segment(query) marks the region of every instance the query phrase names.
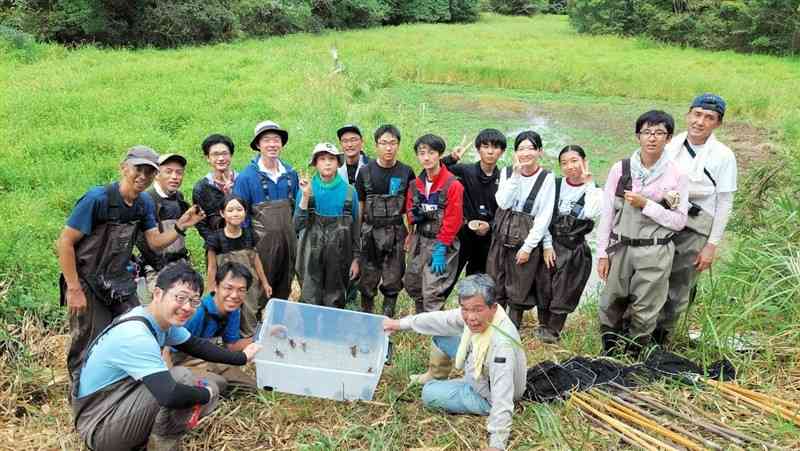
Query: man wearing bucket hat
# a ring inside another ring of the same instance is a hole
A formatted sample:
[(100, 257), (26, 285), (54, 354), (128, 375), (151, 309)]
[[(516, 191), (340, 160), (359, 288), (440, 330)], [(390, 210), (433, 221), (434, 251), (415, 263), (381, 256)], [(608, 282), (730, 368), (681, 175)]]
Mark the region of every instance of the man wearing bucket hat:
[[(189, 209), (189, 205), (185, 200), (180, 190), (185, 172), (187, 161), (184, 157), (178, 154), (164, 154), (159, 157), (159, 170), (152, 186), (146, 193), (153, 201), (157, 226), (160, 232), (173, 228), (179, 217)], [(157, 251), (150, 248), (143, 236), (139, 235), (136, 243), (140, 253), (140, 259), (146, 275), (149, 291), (154, 288), (156, 275), (168, 264), (181, 260), (187, 260), (189, 256), (185, 241), (185, 237), (181, 236), (164, 249)]]
[(314, 148), (308, 165), (316, 168), (317, 174), (310, 180), (300, 180), (300, 192), (295, 214), (295, 228), (299, 233), (297, 271), (302, 287), (301, 301), (310, 303), (344, 309), (346, 302), (346, 292), (350, 281), (358, 277), (359, 269), (358, 259), (360, 222), (358, 196), (356, 191), (337, 171), (344, 163), (343, 154), (331, 143), (319, 143)]
[(670, 275), (668, 300), (661, 311), (653, 338), (661, 344), (665, 344), (674, 330), (678, 319), (688, 306), (696, 280), (697, 274), (711, 267), (719, 244), (722, 239), (733, 206), (734, 194), (737, 189), (737, 167), (734, 153), (717, 139), (714, 132), (722, 123), (727, 104), (719, 95), (705, 93), (694, 99), (686, 116), (687, 131), (677, 135), (666, 145), (665, 152), (689, 177), (689, 199), (691, 203), (685, 228), (675, 235), (675, 254)]
[(94, 187), (78, 200), (57, 242), (58, 257), (62, 273), (60, 280), (61, 303), (68, 306), (71, 340), (67, 358), (68, 373), (71, 378), (78, 369), (87, 346), (113, 319), (139, 304), (134, 277), (130, 269), (133, 246), (137, 233), (143, 231), (148, 247), (155, 250), (164, 249), (184, 234), (186, 230), (204, 218), (204, 212), (196, 206), (188, 209), (177, 219), (172, 227), (160, 231), (155, 220), (155, 209), (151, 197), (140, 195), (149, 187), (159, 170), (158, 155), (149, 147), (137, 145), (127, 151), (120, 165), (120, 180), (105, 186)]
[(347, 124), (337, 130), (337, 134), (344, 156), (344, 164), (339, 167), (338, 171), (339, 175), (351, 185), (354, 185), (358, 174), (362, 168), (368, 164), (370, 160), (363, 151), (363, 141), (362, 134), (358, 126), (351, 124)]
[[(259, 153), (243, 171), (235, 181), (234, 192), (252, 206), (251, 217), (251, 225), (257, 241), (257, 250), (269, 283), (273, 289), (272, 295), (277, 298), (289, 299), (294, 271), (296, 252), (296, 236), (292, 221), (296, 192), (298, 185), (298, 174), (289, 164), (279, 158), (280, 154), (288, 140), (288, 132), (272, 121), (263, 121), (256, 125), (250, 147)], [(242, 308), (241, 330), (244, 336), (253, 336), (259, 312), (266, 306), (266, 300), (262, 300), (258, 305), (245, 304)]]

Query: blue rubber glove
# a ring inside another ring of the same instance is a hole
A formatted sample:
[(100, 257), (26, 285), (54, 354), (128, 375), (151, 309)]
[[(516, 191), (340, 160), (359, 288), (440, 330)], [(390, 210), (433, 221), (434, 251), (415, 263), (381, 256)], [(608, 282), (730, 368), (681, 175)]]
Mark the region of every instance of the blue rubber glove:
[(447, 264), (446, 259), (446, 254), (447, 246), (442, 243), (437, 241), (433, 248), (431, 260), (431, 271), (435, 274), (441, 274), (445, 272)]

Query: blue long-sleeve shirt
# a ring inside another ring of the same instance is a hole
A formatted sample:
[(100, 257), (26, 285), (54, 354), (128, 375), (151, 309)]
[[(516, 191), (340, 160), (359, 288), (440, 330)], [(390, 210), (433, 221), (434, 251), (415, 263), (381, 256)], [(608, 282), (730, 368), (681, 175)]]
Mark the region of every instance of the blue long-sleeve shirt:
[(261, 171), (258, 164), (260, 156), (256, 156), (246, 168), (236, 178), (233, 190), (235, 194), (241, 197), (250, 204), (251, 207), (268, 200), (272, 201), (293, 198), (297, 190), (299, 185), (297, 172), (287, 163), (281, 160), (280, 162), (287, 171), (278, 177), (277, 183), (272, 180), (267, 174)]

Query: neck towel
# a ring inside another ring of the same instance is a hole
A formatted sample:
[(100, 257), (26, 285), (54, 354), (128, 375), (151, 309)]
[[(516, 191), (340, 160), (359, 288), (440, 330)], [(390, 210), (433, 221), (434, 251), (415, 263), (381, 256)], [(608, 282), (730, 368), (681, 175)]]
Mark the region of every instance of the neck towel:
[(668, 159), (665, 152), (662, 153), (658, 161), (649, 168), (644, 167), (641, 160), (641, 150), (637, 149), (631, 157), (631, 172), (635, 178), (639, 178), (642, 182), (642, 186), (646, 186), (658, 179), (663, 174), (667, 167)]
[(501, 322), (507, 318), (506, 312), (502, 307), (498, 305), (491, 323), (484, 332), (477, 334), (472, 333), (468, 326), (465, 324), (455, 359), (455, 367), (458, 369), (463, 369), (470, 346), (472, 344), (472, 352), (475, 353), (474, 376), (476, 380), (480, 377), (485, 359), (491, 344), (491, 340), (495, 327), (498, 327)]

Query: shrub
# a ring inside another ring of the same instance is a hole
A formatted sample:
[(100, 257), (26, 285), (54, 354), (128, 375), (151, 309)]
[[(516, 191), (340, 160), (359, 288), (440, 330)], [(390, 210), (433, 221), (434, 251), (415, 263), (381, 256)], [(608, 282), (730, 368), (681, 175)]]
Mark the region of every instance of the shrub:
[(384, 20), (389, 12), (389, 8), (386, 2), (382, 0), (312, 0), (312, 13), (324, 28), (344, 29), (349, 28), (362, 28), (380, 25)]
[(318, 25), (313, 16), (310, 1), (272, 0), (240, 0), (237, 13), (241, 29), (245, 34), (253, 36), (283, 35), (303, 31), (318, 31)]
[(173, 0), (154, 3), (146, 7), (141, 21), (138, 25), (139, 42), (143, 44), (152, 45), (159, 47), (171, 47), (193, 43), (207, 43), (221, 41), (231, 38), (236, 35), (238, 28), (238, 19), (232, 10), (232, 2), (228, 0)]
[(593, 0), (573, 0), (568, 9), (571, 24), (580, 32), (593, 33), (608, 33), (624, 35), (644, 35), (658, 40), (685, 45), (714, 49), (729, 49), (747, 52), (759, 52), (785, 54), (796, 54), (800, 49), (800, 0)]
[(487, 9), (498, 14), (511, 15), (518, 15), (529, 16), (544, 12), (549, 9), (549, 4), (548, 0), (488, 0), (486, 4)]

